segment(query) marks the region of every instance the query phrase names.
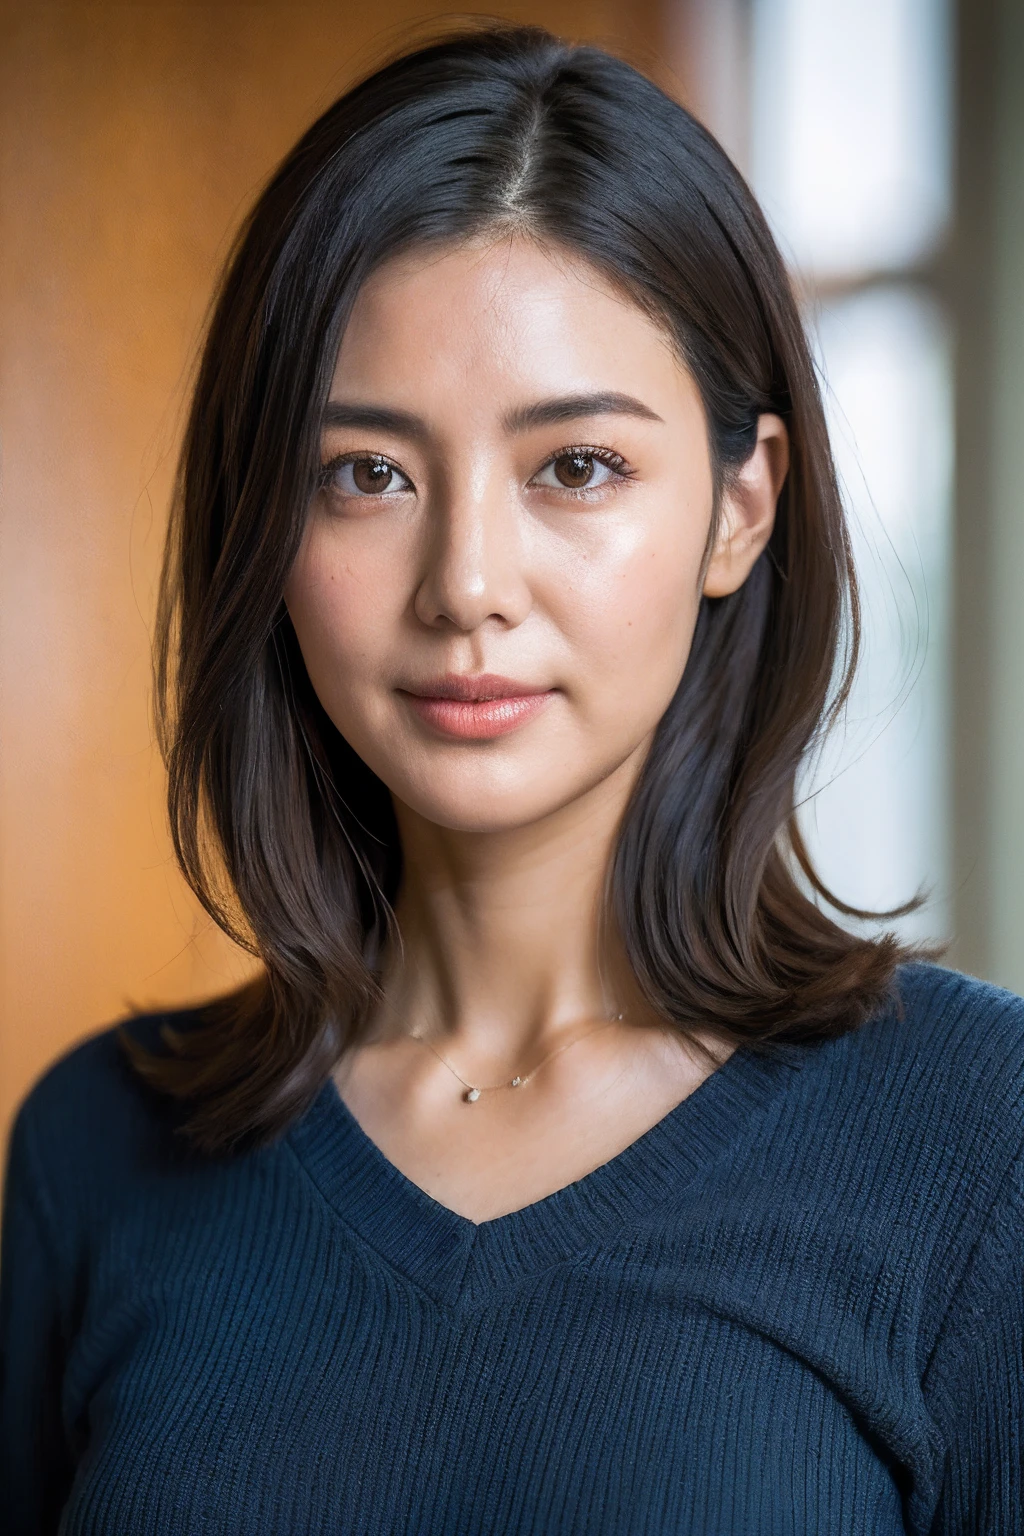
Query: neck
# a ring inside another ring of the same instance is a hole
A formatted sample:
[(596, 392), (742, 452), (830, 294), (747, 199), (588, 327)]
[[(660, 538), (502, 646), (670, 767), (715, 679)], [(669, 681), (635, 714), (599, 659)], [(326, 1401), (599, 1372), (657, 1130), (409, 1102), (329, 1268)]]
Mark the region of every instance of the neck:
[(379, 1023), (385, 1038), (420, 1030), (459, 1049), (461, 1059), (526, 1065), (549, 1047), (620, 1012), (650, 1023), (650, 1014), (640, 1000), (617, 935), (606, 914), (607, 875), (617, 831), (636, 770), (615, 774), (571, 805), (528, 827), (485, 833), (458, 831), (437, 826), (401, 804), (395, 805), (404, 855), (404, 878), (396, 909), (402, 943), (385, 967), (386, 1006)]

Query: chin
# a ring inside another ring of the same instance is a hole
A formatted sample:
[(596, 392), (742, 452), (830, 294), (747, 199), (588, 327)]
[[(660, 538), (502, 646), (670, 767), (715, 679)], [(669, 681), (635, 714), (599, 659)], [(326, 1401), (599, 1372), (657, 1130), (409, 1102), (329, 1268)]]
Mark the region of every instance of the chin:
[(540, 763), (531, 769), (521, 764), (501, 775), (469, 772), (446, 774), (440, 780), (428, 775), (414, 782), (389, 783), (393, 796), (424, 821), (452, 831), (481, 834), (513, 832), (537, 824), (584, 799), (617, 773), (623, 764), (617, 761), (595, 765), (590, 773), (565, 774), (565, 764)]
[(392, 791), (396, 797), (417, 816), (434, 825), (451, 831), (480, 834), (512, 832), (542, 821), (576, 799), (578, 795), (570, 790), (561, 797), (551, 795), (550, 786), (542, 796), (525, 787), (519, 792), (485, 790), (456, 794), (439, 792), (435, 794)]

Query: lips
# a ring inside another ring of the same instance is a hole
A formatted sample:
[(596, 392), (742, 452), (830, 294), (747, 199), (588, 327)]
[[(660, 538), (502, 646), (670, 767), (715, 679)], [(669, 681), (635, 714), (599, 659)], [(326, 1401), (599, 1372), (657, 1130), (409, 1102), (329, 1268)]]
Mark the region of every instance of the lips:
[(420, 720), (440, 735), (450, 739), (484, 740), (507, 734), (535, 717), (547, 706), (556, 691), (492, 674), (469, 676), (449, 674), (422, 684), (399, 689), (400, 695)]

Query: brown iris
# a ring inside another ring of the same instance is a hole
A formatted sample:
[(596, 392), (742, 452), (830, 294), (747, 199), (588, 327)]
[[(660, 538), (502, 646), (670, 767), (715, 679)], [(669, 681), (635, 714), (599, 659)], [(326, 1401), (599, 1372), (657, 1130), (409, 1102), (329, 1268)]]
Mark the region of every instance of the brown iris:
[(375, 494), (387, 490), (393, 478), (393, 471), (390, 465), (385, 461), (373, 458), (361, 458), (352, 461), (352, 478), (357, 489), (364, 493)]
[(552, 462), (556, 477), (567, 488), (584, 488), (593, 474), (594, 460), (593, 455), (578, 450), (561, 455)]

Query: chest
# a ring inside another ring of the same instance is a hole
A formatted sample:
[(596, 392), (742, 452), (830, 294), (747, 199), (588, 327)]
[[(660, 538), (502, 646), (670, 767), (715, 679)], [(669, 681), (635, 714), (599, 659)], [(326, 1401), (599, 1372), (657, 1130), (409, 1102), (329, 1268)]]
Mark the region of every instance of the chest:
[[(469, 1253), (456, 1303), (441, 1305), (309, 1206), (284, 1249), (252, 1234), (207, 1234), (190, 1269), (169, 1286), (159, 1254), (148, 1271), (107, 1267), (71, 1361), (64, 1397), (84, 1450), (61, 1533), (272, 1530), (360, 1533), (564, 1532), (600, 1536), (809, 1531), (880, 1536), (903, 1531), (897, 1453), (881, 1456), (872, 1417), (909, 1418), (913, 1404), (897, 1402), (898, 1384), (883, 1381), (883, 1351), (859, 1388), (853, 1378), (865, 1367), (810, 1332), (780, 1325), (777, 1298), (727, 1284), (726, 1255), (649, 1241), (588, 1254), (493, 1288), (484, 1262)], [(765, 1271), (780, 1289), (793, 1280), (781, 1263)], [(824, 1293), (817, 1315), (838, 1304)]]

